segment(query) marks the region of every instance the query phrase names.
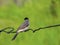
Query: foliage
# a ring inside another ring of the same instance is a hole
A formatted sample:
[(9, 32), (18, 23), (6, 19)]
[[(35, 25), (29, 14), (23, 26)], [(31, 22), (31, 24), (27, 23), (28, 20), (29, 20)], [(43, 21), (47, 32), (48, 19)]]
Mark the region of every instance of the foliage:
[[(24, 17), (28, 17), (30, 20), (30, 28), (35, 29), (41, 27), (47, 26), (55, 24), (59, 24), (60, 22), (60, 10), (59, 6), (60, 8), (59, 4), (59, 0), (57, 0), (58, 7), (57, 8), (58, 18), (53, 18), (51, 14), (50, 13), (50, 8), (49, 10), (50, 6), (51, 1), (50, 3), (51, 0), (33, 0), (27, 3), (24, 3), (26, 4), (22, 7), (18, 7), (14, 4), (8, 6), (4, 6), (0, 7), (0, 29), (7, 27), (10, 27), (8, 26), (16, 28), (14, 29), (16, 30), (20, 24), (24, 21), (24, 19), (23, 21)], [(15, 34), (8, 34), (8, 35), (4, 33), (1, 33), (0, 36), (0, 45), (60, 45), (60, 27), (54, 27), (56, 28), (43, 29), (39, 31), (38, 31), (35, 33), (33, 33), (30, 31), (24, 33), (20, 33), (16, 39), (17, 40), (11, 41), (11, 40), (14, 35)]]

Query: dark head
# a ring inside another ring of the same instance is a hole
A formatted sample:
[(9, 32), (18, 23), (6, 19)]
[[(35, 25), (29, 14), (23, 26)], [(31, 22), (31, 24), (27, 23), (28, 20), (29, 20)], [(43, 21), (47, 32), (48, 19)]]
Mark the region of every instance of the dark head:
[(25, 20), (29, 20), (26, 16), (24, 19)]

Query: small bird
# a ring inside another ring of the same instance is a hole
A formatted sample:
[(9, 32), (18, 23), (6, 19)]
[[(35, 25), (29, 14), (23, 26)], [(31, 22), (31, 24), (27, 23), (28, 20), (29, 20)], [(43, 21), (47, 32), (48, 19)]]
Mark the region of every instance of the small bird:
[(16, 32), (16, 33), (12, 39), (12, 40), (16, 40), (15, 39), (20, 32), (24, 32), (28, 30), (29, 24), (29, 20), (26, 16), (24, 19), (24, 23), (20, 26), (18, 28)]

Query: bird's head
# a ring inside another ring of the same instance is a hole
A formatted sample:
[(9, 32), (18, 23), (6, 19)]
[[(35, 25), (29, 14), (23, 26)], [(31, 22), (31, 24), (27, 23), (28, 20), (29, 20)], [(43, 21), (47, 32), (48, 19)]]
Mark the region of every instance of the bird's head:
[(25, 20), (29, 20), (26, 16), (24, 19)]

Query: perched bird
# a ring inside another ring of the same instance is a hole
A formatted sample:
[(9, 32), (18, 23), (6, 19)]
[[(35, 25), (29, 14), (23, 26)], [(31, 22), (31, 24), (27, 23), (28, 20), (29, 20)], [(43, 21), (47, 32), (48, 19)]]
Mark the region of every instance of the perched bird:
[(16, 32), (16, 33), (12, 39), (13, 41), (15, 39), (20, 32), (24, 32), (28, 30), (29, 24), (29, 20), (26, 16), (24, 19), (24, 23), (20, 26), (18, 28)]

